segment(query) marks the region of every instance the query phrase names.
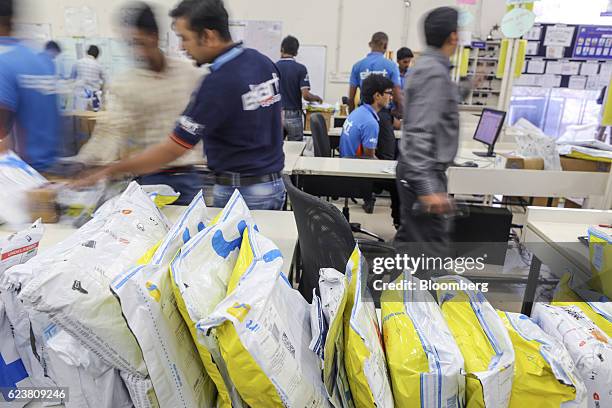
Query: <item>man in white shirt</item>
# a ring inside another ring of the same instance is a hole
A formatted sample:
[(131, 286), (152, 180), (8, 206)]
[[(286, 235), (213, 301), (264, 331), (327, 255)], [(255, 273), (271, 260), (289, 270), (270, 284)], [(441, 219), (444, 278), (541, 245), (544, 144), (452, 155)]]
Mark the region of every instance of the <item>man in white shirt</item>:
[[(175, 122), (189, 102), (192, 91), (196, 89), (203, 76), (203, 72), (197, 68), (189, 61), (170, 58), (164, 55), (159, 48), (158, 27), (152, 9), (144, 3), (138, 3), (125, 8), (123, 23), (129, 36), (139, 66), (135, 67), (116, 77), (109, 89), (107, 109), (100, 114), (91, 140), (82, 148), (77, 157), (80, 162), (93, 165), (103, 165), (126, 158), (166, 139), (168, 134), (175, 127)], [(167, 184), (182, 194), (177, 204), (188, 204), (201, 188), (204, 183), (204, 176), (195, 169), (194, 164), (204, 164), (202, 157), (203, 147), (201, 143), (189, 152), (158, 172), (142, 176), (136, 180), (142, 185)]]
[(87, 55), (76, 62), (73, 68), (72, 77), (76, 79), (75, 110), (87, 110), (88, 105), (95, 95), (103, 90), (106, 80), (106, 76), (103, 68), (98, 59), (100, 52), (99, 48), (95, 45), (90, 45), (87, 51)]

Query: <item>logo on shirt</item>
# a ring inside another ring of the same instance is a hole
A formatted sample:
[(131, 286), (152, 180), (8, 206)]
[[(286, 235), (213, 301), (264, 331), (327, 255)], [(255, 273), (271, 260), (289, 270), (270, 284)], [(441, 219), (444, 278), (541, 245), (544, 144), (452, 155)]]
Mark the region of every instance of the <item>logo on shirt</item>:
[(193, 121), (194, 120), (187, 116), (181, 116), (178, 120), (178, 126), (183, 130), (192, 135), (197, 136), (202, 132), (203, 126)]
[(385, 77), (389, 76), (388, 75), (388, 71), (385, 69), (384, 69), (381, 71), (370, 71), (368, 68), (367, 70), (360, 73), (360, 78), (362, 81), (369, 77), (371, 75), (381, 75)]
[(272, 75), (272, 79), (258, 85), (250, 85), (250, 91), (242, 95), (243, 105), (243, 110), (248, 111), (256, 110), (262, 107), (268, 107), (276, 103), (280, 102), (281, 98), (279, 87), (279, 78), (274, 72)]
[(344, 133), (349, 134), (350, 134), (350, 131), (353, 126), (353, 122), (347, 119), (346, 119), (344, 123), (343, 128)]
[(51, 95), (57, 93), (57, 88), (56, 84), (57, 78), (52, 75), (20, 75), (18, 79), (21, 87), (25, 89), (29, 89), (34, 90), (44, 95)]

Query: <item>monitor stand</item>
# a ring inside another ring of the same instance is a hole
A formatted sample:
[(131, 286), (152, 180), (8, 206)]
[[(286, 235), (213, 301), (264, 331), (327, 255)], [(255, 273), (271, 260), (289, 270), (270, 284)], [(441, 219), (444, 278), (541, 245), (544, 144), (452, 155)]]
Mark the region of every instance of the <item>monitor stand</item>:
[(474, 151), (473, 154), (479, 157), (496, 157), (496, 155), (494, 152), (490, 152)]
[(495, 153), (494, 152), (494, 147), (495, 146), (491, 145), (489, 147), (488, 145), (488, 150), (486, 152), (478, 151), (474, 151), (473, 154), (479, 157), (496, 157)]

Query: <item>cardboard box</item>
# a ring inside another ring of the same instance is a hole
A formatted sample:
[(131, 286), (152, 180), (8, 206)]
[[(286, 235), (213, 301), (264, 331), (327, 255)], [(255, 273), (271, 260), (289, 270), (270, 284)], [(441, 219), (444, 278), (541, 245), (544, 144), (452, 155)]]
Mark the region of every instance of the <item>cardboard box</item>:
[(571, 157), (561, 156), (561, 166), (564, 171), (572, 171), (595, 172), (610, 172), (610, 163), (587, 160), (574, 158)]
[(311, 130), (310, 125), (310, 119), (312, 114), (317, 113), (318, 113), (324, 116), (326, 124), (327, 124), (328, 130), (333, 128), (333, 112), (312, 112), (308, 111), (306, 112), (305, 123), (305, 128), (306, 132)]
[(544, 170), (544, 160), (541, 158), (526, 158), (509, 154), (501, 153), (496, 155), (496, 167), (501, 168), (514, 169)]
[[(527, 158), (516, 156), (509, 154), (497, 154), (497, 167), (510, 169), (544, 170), (544, 161), (542, 158), (536, 157)], [(549, 199), (545, 197), (533, 197), (530, 201), (528, 197), (524, 199), (529, 202), (531, 206), (548, 206), (549, 202)], [(552, 208), (559, 205), (559, 199), (553, 199), (551, 203)]]

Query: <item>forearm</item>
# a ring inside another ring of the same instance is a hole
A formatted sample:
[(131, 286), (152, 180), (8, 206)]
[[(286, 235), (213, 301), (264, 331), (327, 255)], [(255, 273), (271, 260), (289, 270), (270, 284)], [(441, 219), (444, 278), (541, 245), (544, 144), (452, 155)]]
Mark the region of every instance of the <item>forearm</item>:
[(9, 149), (9, 131), (11, 112), (7, 110), (0, 108), (0, 153), (5, 151)]
[(353, 111), (355, 108), (355, 101), (356, 91), (356, 87), (355, 87), (351, 85), (349, 90), (348, 105), (349, 113)]
[(128, 159), (122, 161), (107, 168), (108, 177), (114, 177), (126, 174), (140, 175), (152, 173), (158, 170), (168, 163), (172, 162), (180, 157), (188, 151), (188, 150), (169, 139), (168, 140), (150, 147), (141, 153)]
[(322, 101), (322, 98), (314, 94), (307, 90), (306, 89), (303, 93), (303, 97), (306, 101), (311, 102), (317, 102)]

